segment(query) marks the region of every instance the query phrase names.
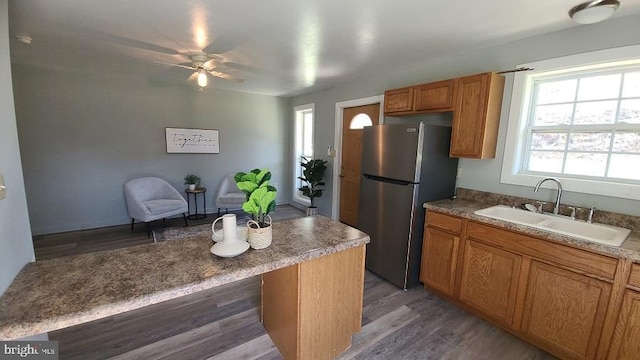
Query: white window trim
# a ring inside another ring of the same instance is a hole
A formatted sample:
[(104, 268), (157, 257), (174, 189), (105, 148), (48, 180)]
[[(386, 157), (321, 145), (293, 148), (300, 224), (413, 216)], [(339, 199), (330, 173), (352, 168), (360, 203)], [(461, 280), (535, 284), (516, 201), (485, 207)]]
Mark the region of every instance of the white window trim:
[[(640, 46), (630, 46), (585, 53), (520, 65), (517, 67), (526, 67), (536, 69), (532, 71), (515, 72), (512, 94), (501, 176), (502, 183), (526, 186), (533, 186), (543, 177), (536, 175), (518, 173), (523, 156), (523, 147), (521, 143), (524, 139), (528, 113), (532, 75), (544, 74), (549, 75), (570, 67), (592, 67), (596, 68), (598, 64), (616, 61), (640, 62)], [(640, 185), (591, 180), (577, 179), (564, 177), (560, 175), (553, 175), (560, 180), (564, 190), (574, 192), (592, 194), (640, 200)], [(542, 187), (552, 189), (555, 187), (547, 182)]]
[[(298, 114), (303, 111), (311, 111), (313, 115), (313, 119), (314, 127), (315, 129), (315, 103), (309, 103), (311, 104), (300, 105), (294, 107), (294, 117), (293, 150), (293, 164), (292, 173), (293, 177), (292, 200), (294, 202), (307, 207), (311, 206), (310, 199), (306, 197), (301, 195), (301, 193), (296, 185), (298, 181), (297, 176), (297, 168), (300, 167), (300, 158), (297, 151), (296, 146), (296, 139), (299, 129)], [(312, 128), (312, 139), (315, 132)]]

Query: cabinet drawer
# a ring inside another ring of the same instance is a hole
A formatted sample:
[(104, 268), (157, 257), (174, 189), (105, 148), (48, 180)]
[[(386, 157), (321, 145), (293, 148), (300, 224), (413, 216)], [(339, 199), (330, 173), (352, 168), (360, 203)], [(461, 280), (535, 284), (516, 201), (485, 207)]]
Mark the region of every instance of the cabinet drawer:
[(426, 216), (427, 216), (426, 224), (429, 226), (441, 229), (455, 233), (460, 235), (462, 224), (462, 219), (452, 216), (451, 216), (436, 212), (428, 211)]
[(467, 229), (467, 236), (508, 250), (527, 255), (581, 271), (604, 278), (612, 280), (614, 277), (618, 260), (614, 258), (609, 257), (574, 248), (549, 241), (473, 222), (469, 222)]
[(629, 282), (628, 280), (629, 285), (633, 286), (637, 288), (640, 288), (640, 264), (632, 264), (630, 277), (629, 278)]

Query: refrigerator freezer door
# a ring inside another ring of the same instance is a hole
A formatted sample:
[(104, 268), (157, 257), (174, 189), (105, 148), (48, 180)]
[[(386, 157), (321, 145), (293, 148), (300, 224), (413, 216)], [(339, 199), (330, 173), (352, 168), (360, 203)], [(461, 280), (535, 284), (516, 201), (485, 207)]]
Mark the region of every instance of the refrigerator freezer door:
[(368, 269), (401, 288), (406, 288), (407, 259), (410, 237), (410, 228), (412, 205), (416, 185), (385, 182), (369, 179), (363, 175), (361, 183), (360, 210), (358, 220), (358, 228), (369, 235), (371, 240), (367, 247), (365, 264)]
[(416, 173), (417, 161), (419, 146), (421, 146), (420, 135), (420, 124), (394, 124), (392, 125), (376, 125), (363, 128), (362, 157), (361, 170), (363, 174), (368, 174), (391, 179), (402, 180), (412, 182), (419, 182), (419, 177)]

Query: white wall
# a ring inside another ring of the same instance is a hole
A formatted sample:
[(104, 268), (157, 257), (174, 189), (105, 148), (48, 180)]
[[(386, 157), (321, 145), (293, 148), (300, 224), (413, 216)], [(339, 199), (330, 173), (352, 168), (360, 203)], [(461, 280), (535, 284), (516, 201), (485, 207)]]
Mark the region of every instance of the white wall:
[[(319, 154), (324, 154), (327, 145), (333, 144), (335, 103), (338, 102), (382, 94), (384, 90), (489, 71), (497, 71), (514, 68), (518, 64), (579, 53), (622, 46), (640, 44), (640, 16), (630, 16), (611, 20), (599, 24), (576, 26), (567, 30), (534, 37), (482, 50), (464, 53), (415, 66), (376, 74), (361, 80), (328, 90), (294, 97), (292, 106), (314, 102), (316, 111), (315, 151)], [(513, 79), (512, 75), (507, 74), (496, 158), (491, 160), (481, 160), (461, 159), (462, 178), (458, 179), (457, 186), (485, 191), (552, 201), (554, 194), (550, 191), (535, 193), (528, 187), (500, 184), (500, 176)], [(566, 192), (563, 196), (563, 203), (586, 207), (595, 206), (600, 209), (640, 216), (640, 202), (626, 199)], [(332, 193), (331, 182), (327, 183), (328, 192), (318, 201), (319, 212), (326, 215), (331, 213), (330, 201)], [(328, 165), (333, 167), (333, 158)]]
[[(251, 170), (256, 167), (271, 168), (274, 183), (279, 190), (278, 203), (288, 203), (290, 161), (287, 154), (290, 142), (290, 99), (210, 89), (201, 92), (193, 85), (171, 86), (148, 82), (143, 79), (122, 77), (117, 74), (88, 73), (56, 68), (45, 69), (13, 64), (13, 70), (16, 113), (32, 229), (34, 234), (48, 233), (129, 223), (123, 195), (123, 184), (128, 180), (142, 176), (161, 176), (182, 192), (184, 176), (189, 173), (200, 175), (207, 190), (207, 212), (214, 212), (214, 199), (217, 186), (226, 173)], [(164, 127), (219, 129), (220, 154), (166, 154)]]
[(34, 254), (31, 236), (20, 157), (11, 83), (11, 75), (9, 49), (8, 10), (8, 2), (4, 1), (0, 3), (0, 171), (4, 176), (4, 180), (7, 187), (6, 199), (0, 200), (0, 295), (4, 292), (20, 269), (27, 263), (34, 260)]

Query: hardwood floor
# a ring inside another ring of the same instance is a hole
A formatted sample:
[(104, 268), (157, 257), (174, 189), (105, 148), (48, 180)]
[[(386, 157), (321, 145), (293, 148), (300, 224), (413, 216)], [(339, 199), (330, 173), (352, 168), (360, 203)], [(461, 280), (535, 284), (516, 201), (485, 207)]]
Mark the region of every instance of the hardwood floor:
[[(49, 333), (49, 339), (59, 341), (61, 359), (282, 359), (259, 320), (260, 278), (255, 277), (147, 307)], [(352, 346), (339, 359), (552, 359), (554, 358), (419, 287), (404, 292), (371, 273), (366, 271), (363, 310), (363, 329), (353, 337)], [(116, 227), (44, 236), (34, 241), (43, 259), (88, 251), (149, 242), (143, 224), (139, 228), (133, 235), (127, 228)], [(296, 208), (280, 208), (279, 219), (303, 215)], [(82, 244), (88, 240), (93, 245)]]

